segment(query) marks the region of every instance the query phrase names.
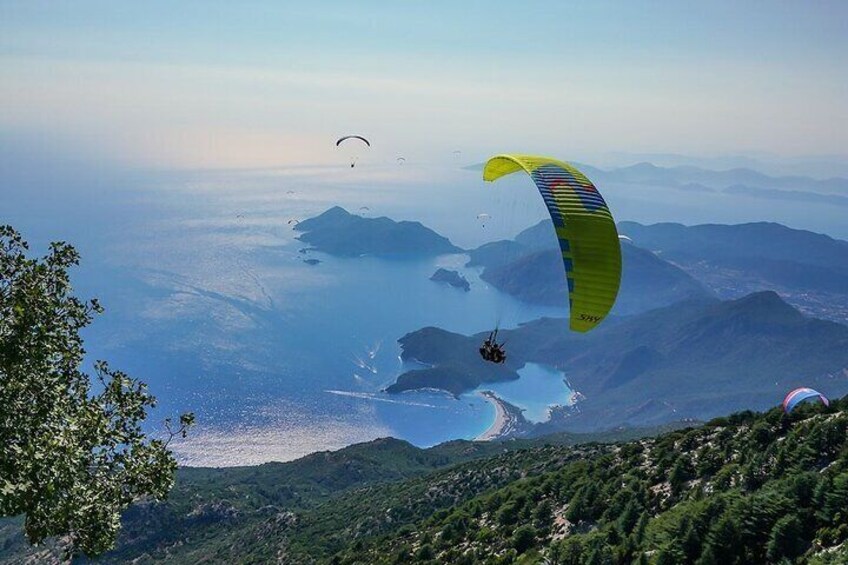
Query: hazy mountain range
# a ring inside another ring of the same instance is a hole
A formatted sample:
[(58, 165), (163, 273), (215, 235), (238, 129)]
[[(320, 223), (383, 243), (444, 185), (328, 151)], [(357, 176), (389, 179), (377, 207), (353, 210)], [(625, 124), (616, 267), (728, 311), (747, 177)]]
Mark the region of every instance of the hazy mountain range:
[[(848, 323), (848, 242), (812, 232), (766, 222), (731, 225), (709, 224), (694, 226), (667, 223), (648, 225), (625, 221), (619, 223), (619, 232), (632, 239), (632, 244), (623, 243), (622, 286), (613, 313), (618, 315), (634, 313), (682, 300), (712, 295), (733, 299), (760, 290), (774, 290), (790, 303), (813, 316)], [(527, 302), (542, 304), (562, 304), (567, 295), (562, 282), (564, 273), (557, 245), (549, 223), (543, 222), (519, 234), (514, 240), (489, 243), (469, 252), (469, 266), (483, 267), (481, 278), (501, 290)]]
[(507, 342), (508, 364), (492, 368), (480, 360), (477, 349), (485, 335), (464, 336), (435, 328), (425, 328), (400, 339), (405, 355), (431, 367), (405, 372), (387, 390), (391, 392), (430, 387), (445, 389), (455, 393), (473, 389), (483, 383), (517, 378), (516, 369), (528, 361), (555, 367), (565, 373), (573, 387), (586, 398), (573, 408), (555, 410), (550, 422), (537, 426), (536, 433), (561, 429), (593, 430), (622, 425), (647, 425), (683, 419), (707, 419), (730, 411), (748, 408), (761, 409), (778, 403), (786, 392), (801, 385), (818, 387), (834, 395), (848, 394), (848, 326), (806, 317), (770, 292), (760, 292), (731, 302), (706, 299), (688, 301), (625, 318), (608, 320), (587, 335), (568, 331), (567, 319), (541, 319), (501, 333), (501, 338)]
[[(519, 234), (514, 241), (502, 241), (490, 243), (469, 252), (468, 266), (484, 267), (480, 277), (500, 290), (527, 302), (549, 305), (567, 304), (567, 291), (564, 282), (565, 275), (561, 255), (550, 222), (543, 221)], [(634, 313), (684, 300), (712, 296), (711, 291), (684, 271), (647, 250), (628, 244), (622, 244), (623, 263), (621, 288), (613, 313), (618, 315)]]
[(643, 162), (629, 166), (609, 169), (603, 169), (583, 164), (577, 166), (599, 186), (605, 183), (648, 184), (671, 187), (682, 186), (692, 183), (718, 190), (737, 185), (759, 188), (804, 191), (831, 194), (848, 195), (848, 178), (836, 177), (825, 179), (818, 179), (806, 176), (771, 176), (749, 168), (734, 168), (726, 170), (714, 170), (688, 165), (661, 167), (648, 162)]
[(660, 257), (678, 266), (722, 297), (733, 298), (761, 290), (773, 290), (806, 313), (835, 321), (848, 322), (848, 242), (808, 231), (792, 229), (776, 223), (754, 223), (734, 225), (708, 224), (688, 227), (681, 224), (662, 223), (648, 226), (632, 222), (620, 222), (619, 231), (632, 239), (635, 245), (651, 250)]

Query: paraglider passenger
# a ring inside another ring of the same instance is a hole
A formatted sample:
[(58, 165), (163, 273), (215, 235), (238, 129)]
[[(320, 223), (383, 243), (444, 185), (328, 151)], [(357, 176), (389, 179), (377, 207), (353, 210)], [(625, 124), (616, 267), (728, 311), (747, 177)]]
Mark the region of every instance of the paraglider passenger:
[(497, 364), (503, 364), (507, 358), (502, 344), (497, 344), (497, 335), (498, 331), (496, 328), (484, 342), (480, 348), (479, 351), (484, 360), (490, 362)]

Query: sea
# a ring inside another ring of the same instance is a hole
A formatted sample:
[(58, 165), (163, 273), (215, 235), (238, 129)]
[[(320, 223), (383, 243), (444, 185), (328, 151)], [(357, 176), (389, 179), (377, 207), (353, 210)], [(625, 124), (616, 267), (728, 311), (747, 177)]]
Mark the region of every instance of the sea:
[[(420, 221), (464, 249), (512, 236), (547, 216), (530, 180), (516, 175), (492, 185), (481, 181), (479, 168), (450, 162), (419, 164), (406, 162), (251, 170), (137, 172), (75, 189), (55, 190), (60, 177), (10, 199), (2, 217), (32, 242), (33, 253), (44, 254), (48, 241), (63, 239), (77, 246), (83, 259), (72, 275), (77, 295), (98, 298), (106, 310), (85, 332), (88, 370), (98, 358), (146, 382), (159, 401), (145, 426), (154, 435), (162, 432), (164, 419), (191, 410), (198, 421), (187, 438), (172, 444), (181, 464), (225, 467), (291, 459), (389, 435), (425, 447), (456, 438), (474, 439), (494, 422), (495, 408), (474, 390), (457, 398), (434, 390), (391, 395), (381, 392), (404, 371), (398, 338), (428, 325), (466, 334), (513, 326), (543, 316), (567, 316), (567, 309), (522, 304), (486, 285), (464, 252), (424, 259), (338, 258), (311, 250), (297, 239), (296, 223), (336, 205), (363, 216)], [(732, 205), (727, 196), (685, 194), (666, 189), (624, 186), (603, 191), (619, 219), (643, 221), (740, 221), (760, 219), (755, 209)], [(550, 406), (570, 402), (567, 376), (549, 367), (528, 364), (515, 382), (485, 384), (482, 388), (523, 409), (528, 421), (544, 421)], [(458, 270), (471, 282), (470, 293), (428, 280), (438, 267)], [(789, 205), (766, 212), (770, 218), (805, 227)]]

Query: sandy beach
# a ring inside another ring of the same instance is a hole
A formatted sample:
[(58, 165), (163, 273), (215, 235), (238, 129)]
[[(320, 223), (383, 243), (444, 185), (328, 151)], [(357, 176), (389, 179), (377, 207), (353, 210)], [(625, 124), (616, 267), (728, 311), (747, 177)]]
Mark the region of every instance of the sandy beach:
[(494, 421), (487, 430), (475, 438), (476, 441), (490, 441), (499, 438), (505, 430), (509, 421), (509, 416), (506, 409), (500, 399), (490, 391), (482, 391), (478, 393), (496, 408), (496, 416)]
[(531, 425), (525, 418), (522, 409), (505, 401), (497, 396), (493, 391), (482, 391), (478, 393), (496, 408), (496, 416), (494, 421), (490, 427), (484, 432), (474, 439), (478, 441), (489, 441), (519, 435), (527, 431)]

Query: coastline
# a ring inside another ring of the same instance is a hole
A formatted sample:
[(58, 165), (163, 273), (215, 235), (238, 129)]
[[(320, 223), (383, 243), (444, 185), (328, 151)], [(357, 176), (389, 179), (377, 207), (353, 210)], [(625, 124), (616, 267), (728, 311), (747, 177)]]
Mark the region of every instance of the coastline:
[(502, 439), (522, 433), (528, 428), (529, 424), (523, 415), (521, 409), (499, 398), (494, 392), (486, 390), (477, 393), (492, 404), (496, 410), (496, 416), (494, 422), (482, 433), (475, 438), (475, 441), (490, 441)]

